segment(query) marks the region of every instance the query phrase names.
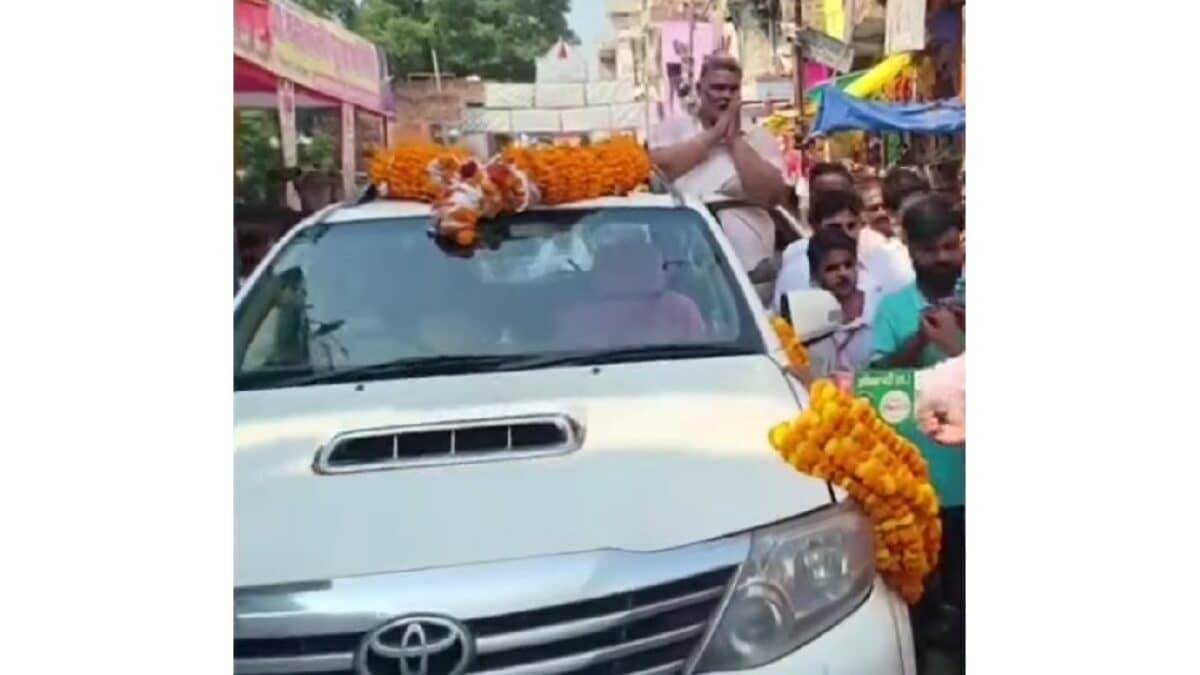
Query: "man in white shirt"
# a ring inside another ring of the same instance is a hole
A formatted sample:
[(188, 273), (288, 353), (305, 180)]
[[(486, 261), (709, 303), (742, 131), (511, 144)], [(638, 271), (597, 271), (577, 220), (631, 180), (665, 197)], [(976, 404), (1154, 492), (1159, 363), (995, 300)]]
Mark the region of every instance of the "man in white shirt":
[(860, 237), (860, 254), (869, 253), (881, 246), (889, 245), (893, 242), (903, 246), (896, 236), (896, 231), (890, 214), (885, 204), (881, 182), (877, 178), (869, 177), (859, 182), (858, 191), (863, 203), (863, 217), (866, 227)]
[(890, 172), (882, 183), (878, 179), (870, 178), (862, 182), (858, 187), (864, 206), (864, 217), (867, 226), (860, 235), (859, 258), (875, 271), (879, 282), (890, 288), (898, 288), (907, 285), (916, 278), (906, 245), (900, 236), (900, 211), (903, 203), (918, 195), (929, 192), (929, 184), (913, 171), (899, 167)]
[(869, 283), (864, 288), (859, 279), (861, 274), (857, 259), (858, 243), (841, 229), (828, 226), (815, 234), (810, 243), (806, 257), (814, 285), (831, 293), (841, 306), (844, 322), (832, 334), (807, 345), (813, 365), (813, 376), (827, 377), (837, 373), (854, 373), (865, 369), (869, 366), (872, 354), (871, 330), (880, 295)]
[[(856, 262), (858, 270), (857, 277), (858, 288), (871, 295), (881, 295), (903, 287), (898, 282), (901, 276), (887, 266), (888, 260), (875, 255), (865, 259), (861, 256), (861, 233), (865, 230), (862, 219), (862, 203), (856, 191), (834, 190), (819, 193), (809, 217), (816, 233), (828, 228), (840, 230), (856, 242), (860, 252)], [(779, 313), (781, 297), (787, 292), (820, 287), (811, 277), (808, 250), (811, 240), (804, 239), (790, 244), (783, 254), (782, 268), (777, 279), (772, 306), (775, 312)]]
[(853, 177), (845, 165), (837, 162), (822, 162), (816, 163), (809, 169), (807, 179), (797, 183), (797, 190), (800, 197), (800, 217), (804, 226), (811, 228), (810, 214), (812, 203), (821, 193), (839, 190), (851, 190), (854, 186)]
[(784, 159), (779, 145), (766, 129), (757, 126), (743, 130), (741, 123), (741, 66), (731, 57), (722, 55), (708, 58), (702, 68), (698, 84), (699, 108), (696, 115), (677, 116), (666, 120), (651, 131), (649, 141), (652, 160), (680, 190), (703, 199), (743, 200), (756, 206), (721, 209), (718, 217), (743, 267), (749, 271), (774, 257), (775, 233), (773, 221), (765, 210), (785, 201), (788, 188), (784, 179)]

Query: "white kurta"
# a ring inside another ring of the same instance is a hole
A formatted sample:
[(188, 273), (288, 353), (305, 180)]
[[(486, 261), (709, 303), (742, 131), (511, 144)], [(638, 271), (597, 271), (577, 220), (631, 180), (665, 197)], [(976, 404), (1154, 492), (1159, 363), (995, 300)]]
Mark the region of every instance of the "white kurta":
[[(743, 267), (749, 271), (766, 259), (773, 257), (775, 241), (773, 220), (762, 208), (730, 208), (720, 211), (719, 219)], [(745, 199), (745, 193), (729, 150), (719, 145), (710, 151), (707, 159), (674, 181), (676, 187), (681, 191), (700, 198)], [(650, 149), (654, 149), (673, 145), (689, 140), (702, 132), (704, 126), (693, 116), (677, 116), (668, 119), (652, 129), (649, 138)], [(784, 161), (782, 152), (776, 140), (765, 129), (756, 126), (745, 130), (745, 139), (750, 146), (779, 171), (782, 179), (784, 173)]]

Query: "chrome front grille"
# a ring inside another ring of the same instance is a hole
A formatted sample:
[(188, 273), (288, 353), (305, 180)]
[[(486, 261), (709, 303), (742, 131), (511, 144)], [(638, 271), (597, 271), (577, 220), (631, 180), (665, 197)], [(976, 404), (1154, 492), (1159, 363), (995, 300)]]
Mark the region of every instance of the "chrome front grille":
[[(474, 638), (475, 656), (466, 672), (483, 675), (585, 674), (590, 675), (664, 675), (682, 672), (701, 641), (735, 573), (737, 565), (728, 565), (682, 578), (584, 600), (483, 617), (460, 618)], [(295, 636), (241, 637), (235, 627), (235, 673), (307, 673), (349, 675), (355, 672), (355, 653), (368, 630)], [(431, 662), (426, 675), (445, 675)]]
[(525, 458), (569, 453), (579, 448), (582, 442), (582, 426), (569, 416), (556, 414), (496, 419), (472, 420), (355, 431), (339, 434), (318, 451), (314, 469), (320, 474), (333, 474), (388, 469), (428, 467), (447, 464)]

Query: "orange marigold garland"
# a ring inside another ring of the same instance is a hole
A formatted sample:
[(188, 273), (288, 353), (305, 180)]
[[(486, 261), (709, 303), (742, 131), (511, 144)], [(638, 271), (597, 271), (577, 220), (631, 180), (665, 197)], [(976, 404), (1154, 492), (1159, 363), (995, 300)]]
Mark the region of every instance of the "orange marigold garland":
[(542, 202), (548, 204), (559, 204), (611, 195), (622, 195), (631, 192), (649, 179), (651, 168), (650, 157), (634, 137), (623, 136), (602, 141), (586, 147), (557, 146), (528, 148), (512, 146), (504, 151), (500, 157), (529, 175), (541, 192)]
[(771, 321), (772, 326), (783, 347), (788, 358), (789, 364), (795, 371), (805, 371), (811, 364), (807, 350), (801, 342), (790, 323), (781, 317), (773, 317)]
[(910, 604), (919, 600), (924, 591), (924, 581), (936, 565), (940, 551), (942, 530), (938, 499), (929, 479), (928, 467), (916, 446), (899, 435), (892, 427), (881, 420), (867, 399), (851, 397), (828, 380), (818, 380), (810, 389), (810, 406), (794, 419), (777, 425), (769, 433), (770, 444), (797, 470), (840, 486), (851, 495), (873, 521), (876, 565), (885, 581)]
[(389, 148), (374, 150), (368, 160), (368, 175), (373, 183), (384, 187), (386, 195), (390, 198), (432, 202), (445, 195), (445, 187), (434, 180), (429, 168), (435, 160), (446, 171), (471, 155), (465, 148), (443, 146), (428, 142), (417, 141), (399, 143)]
[(649, 155), (633, 137), (618, 137), (586, 147), (510, 147), (485, 165), (462, 148), (450, 148), (426, 142), (405, 142), (388, 149), (375, 151), (369, 161), (368, 174), (373, 182), (384, 187), (385, 195), (394, 198), (426, 201), (434, 204), (435, 233), (462, 246), (471, 246), (477, 241), (477, 221), (504, 213), (521, 212), (534, 203), (561, 204), (609, 195), (622, 195), (634, 190), (648, 180), (651, 170)]

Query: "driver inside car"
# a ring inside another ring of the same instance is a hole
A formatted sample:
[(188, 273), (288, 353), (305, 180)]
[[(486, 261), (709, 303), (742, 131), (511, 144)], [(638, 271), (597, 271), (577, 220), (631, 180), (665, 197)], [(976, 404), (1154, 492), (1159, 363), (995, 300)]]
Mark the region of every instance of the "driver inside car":
[(591, 298), (573, 306), (560, 315), (558, 332), (563, 341), (575, 348), (596, 348), (601, 349), (704, 341), (707, 333), (702, 314), (693, 299), (667, 288), (663, 257), (656, 247), (645, 239), (627, 238), (603, 246), (596, 251), (591, 278)]

